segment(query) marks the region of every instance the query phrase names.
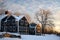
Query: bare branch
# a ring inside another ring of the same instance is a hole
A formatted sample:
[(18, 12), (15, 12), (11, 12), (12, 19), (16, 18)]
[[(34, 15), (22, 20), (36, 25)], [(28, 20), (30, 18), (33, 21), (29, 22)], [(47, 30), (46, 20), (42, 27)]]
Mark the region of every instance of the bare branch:
[(52, 16), (52, 12), (51, 14), (50, 10), (46, 10), (42, 9), (40, 10), (38, 10), (40, 11), (36, 13), (36, 17), (37, 21), (39, 21), (41, 23), (42, 27), (42, 31), (44, 32), (44, 28), (48, 25), (52, 27), (54, 27), (54, 24), (52, 19), (54, 19)]

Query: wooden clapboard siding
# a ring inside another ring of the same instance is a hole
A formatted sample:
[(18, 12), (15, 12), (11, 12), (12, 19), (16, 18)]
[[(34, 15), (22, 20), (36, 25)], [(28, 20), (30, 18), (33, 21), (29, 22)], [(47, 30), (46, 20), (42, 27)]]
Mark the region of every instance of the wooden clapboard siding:
[[(1, 21), (1, 31), (4, 32), (2, 31), (13, 32), (18, 32), (17, 27), (18, 29), (18, 27), (15, 17), (11, 15), (8, 19), (6, 18), (9, 16), (4, 17)], [(29, 24), (26, 18), (24, 17), (22, 17), (19, 21), (19, 32), (23, 34), (29, 34)], [(7, 22), (5, 22), (6, 20), (7, 19)], [(5, 29), (4, 30), (4, 28), (5, 28)]]
[[(7, 17), (9, 16), (7, 16), (5, 17), (1, 20), (1, 31), (13, 32), (17, 32), (17, 26), (15, 20), (16, 19), (12, 16), (9, 17), (8, 20)], [(5, 22), (6, 20), (6, 18), (7, 20), (7, 22)], [(5, 31), (4, 29), (5, 27)]]
[(24, 17), (19, 21), (19, 25), (20, 31), (19, 29), (20, 33), (29, 34), (29, 24), (26, 18)]

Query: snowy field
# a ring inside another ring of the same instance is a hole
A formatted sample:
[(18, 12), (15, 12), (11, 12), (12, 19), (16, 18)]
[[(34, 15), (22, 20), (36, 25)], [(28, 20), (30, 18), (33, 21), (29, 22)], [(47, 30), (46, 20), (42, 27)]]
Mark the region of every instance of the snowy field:
[(16, 38), (0, 38), (0, 40), (20, 40), (22, 39)]
[(0, 40), (60, 40), (60, 37), (55, 35), (48, 35), (42, 36), (30, 35), (21, 35), (22, 38), (21, 39), (17, 38), (0, 38)]
[(60, 37), (59, 37), (55, 35), (51, 35), (39, 36), (33, 35), (35, 36), (31, 35), (22, 35), (22, 40), (60, 40)]

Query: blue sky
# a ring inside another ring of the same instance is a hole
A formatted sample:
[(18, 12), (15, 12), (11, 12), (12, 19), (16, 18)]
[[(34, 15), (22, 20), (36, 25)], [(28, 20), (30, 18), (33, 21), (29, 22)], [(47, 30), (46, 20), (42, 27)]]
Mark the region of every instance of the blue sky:
[[(4, 9), (9, 10), (13, 11), (11, 12), (16, 12), (17, 11), (21, 13), (28, 13), (34, 21), (34, 14), (38, 11), (39, 11), (40, 8), (44, 9), (48, 9), (52, 11), (54, 14), (53, 16), (55, 17), (54, 23), (56, 24), (57, 29), (58, 29), (60, 25), (60, 16), (59, 18), (60, 14), (60, 0), (0, 0), (0, 3), (3, 2), (4, 2)], [(0, 5), (1, 5), (2, 4), (0, 4)], [(1, 7), (0, 6), (0, 8), (1, 8)], [(60, 30), (60, 29), (59, 29), (59, 30)]]

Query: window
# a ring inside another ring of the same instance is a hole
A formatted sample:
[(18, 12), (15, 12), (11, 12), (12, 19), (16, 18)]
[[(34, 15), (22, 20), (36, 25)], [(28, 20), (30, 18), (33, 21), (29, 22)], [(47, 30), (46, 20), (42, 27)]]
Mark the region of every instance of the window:
[(19, 23), (20, 26), (23, 26), (24, 24), (24, 20), (20, 20)]

